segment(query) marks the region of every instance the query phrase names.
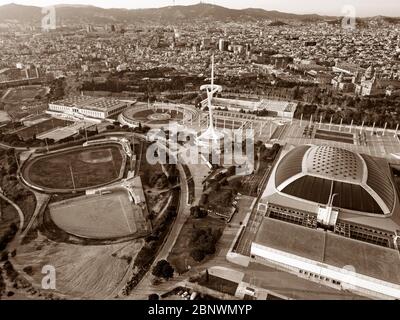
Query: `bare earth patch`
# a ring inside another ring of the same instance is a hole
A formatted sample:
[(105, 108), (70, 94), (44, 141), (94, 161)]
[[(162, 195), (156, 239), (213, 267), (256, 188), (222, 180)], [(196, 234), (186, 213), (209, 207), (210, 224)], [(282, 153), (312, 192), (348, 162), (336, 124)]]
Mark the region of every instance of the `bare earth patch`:
[(43, 275), (41, 272), (43, 265), (51, 265), (55, 267), (56, 273), (56, 292), (65, 294), (70, 298), (78, 298), (97, 299), (112, 298), (117, 294), (116, 289), (124, 278), (126, 273), (132, 270), (130, 262), (134, 260), (142, 245), (142, 240), (136, 240), (124, 243), (110, 245), (94, 246), (90, 245), (86, 246), (52, 242), (40, 235), (37, 239), (25, 245), (19, 247), (17, 256), (14, 259), (14, 265), (19, 271), (28, 266), (32, 266), (33, 272), (33, 276), (23, 275), (35, 285), (40, 287)]

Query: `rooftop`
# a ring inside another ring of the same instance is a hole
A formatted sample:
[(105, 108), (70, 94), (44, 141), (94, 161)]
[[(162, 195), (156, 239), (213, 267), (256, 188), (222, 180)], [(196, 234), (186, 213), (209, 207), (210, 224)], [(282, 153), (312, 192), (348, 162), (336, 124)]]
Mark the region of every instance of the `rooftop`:
[(64, 99), (53, 102), (53, 104), (64, 105), (64, 106), (73, 107), (97, 111), (106, 111), (115, 107), (119, 105), (123, 105), (125, 103), (117, 99), (104, 97), (80, 96), (69, 97)]
[(275, 249), (283, 251), (299, 256), (340, 268), (350, 265), (354, 267), (357, 273), (393, 283), (400, 284), (400, 257), (397, 250), (387, 248), (352, 239), (347, 238), (331, 233), (309, 228), (265, 217), (260, 227), (254, 242)]
[(358, 181), (360, 184), (362, 181), (364, 171), (362, 158), (357, 154), (341, 148), (330, 146), (319, 146), (311, 149), (306, 155), (305, 164), (307, 172), (311, 174), (322, 175), (327, 178), (346, 180), (352, 182)]
[(275, 188), (282, 193), (307, 201), (322, 204), (326, 204), (331, 194), (336, 194), (333, 203), (335, 207), (354, 212), (360, 213), (389, 215), (393, 213), (397, 197), (395, 188), (387, 162), (381, 159), (373, 158), (367, 155), (354, 152), (345, 149), (327, 145), (317, 146), (304, 145), (292, 149), (282, 157), (276, 168), (274, 176)]

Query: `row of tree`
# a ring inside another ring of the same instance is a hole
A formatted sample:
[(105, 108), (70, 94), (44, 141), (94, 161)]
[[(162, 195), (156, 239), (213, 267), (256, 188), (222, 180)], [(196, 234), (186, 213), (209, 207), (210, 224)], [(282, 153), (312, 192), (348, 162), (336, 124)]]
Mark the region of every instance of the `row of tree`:
[(179, 194), (180, 190), (175, 189), (173, 192), (173, 197), (171, 201), (170, 205), (167, 211), (159, 221), (158, 225), (153, 229), (151, 234), (145, 238), (145, 244), (138, 253), (135, 259), (134, 267), (137, 271), (133, 276), (127, 283), (123, 290), (123, 295), (129, 295), (129, 294), (148, 270), (155, 258), (156, 253), (163, 242), (173, 221), (176, 217), (179, 200)]

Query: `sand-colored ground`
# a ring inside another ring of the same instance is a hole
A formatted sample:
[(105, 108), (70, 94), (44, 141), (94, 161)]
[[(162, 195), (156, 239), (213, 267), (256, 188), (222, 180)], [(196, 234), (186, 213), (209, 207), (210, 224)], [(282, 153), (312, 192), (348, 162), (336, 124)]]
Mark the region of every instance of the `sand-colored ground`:
[[(132, 270), (131, 261), (134, 261), (136, 255), (142, 245), (142, 240), (137, 240), (118, 244), (97, 246), (89, 245), (86, 246), (52, 242), (39, 235), (39, 237), (28, 244), (19, 246), (17, 255), (13, 260), (13, 264), (17, 270), (22, 272), (27, 279), (40, 288), (43, 275), (41, 272), (43, 265), (51, 265), (55, 267), (56, 273), (56, 288), (55, 292), (64, 295), (68, 298), (81, 298), (93, 299), (112, 298), (116, 296), (121, 285), (121, 281), (125, 283), (125, 275)], [(26, 275), (22, 270), (26, 266), (33, 266), (33, 276)]]
[(0, 122), (2, 122), (9, 121), (10, 119), (10, 117), (6, 111), (4, 111), (0, 110)]

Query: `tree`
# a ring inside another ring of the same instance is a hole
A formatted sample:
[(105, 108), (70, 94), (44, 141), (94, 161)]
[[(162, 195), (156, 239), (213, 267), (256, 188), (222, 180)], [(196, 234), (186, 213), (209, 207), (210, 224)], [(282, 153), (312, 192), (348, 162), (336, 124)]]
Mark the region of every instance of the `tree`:
[(206, 254), (214, 254), (216, 250), (216, 245), (215, 247), (214, 239), (210, 240), (206, 242), (205, 242), (203, 246), (202, 247), (202, 251)]
[(154, 220), (156, 216), (156, 213), (152, 210), (148, 215), (148, 219), (150, 220)]
[(150, 294), (148, 297), (148, 300), (159, 300), (160, 298), (158, 294), (152, 293), (154, 294)]
[(205, 258), (205, 254), (203, 250), (195, 248), (191, 250), (190, 255), (196, 262), (200, 262)]
[(172, 278), (173, 277), (174, 269), (167, 260), (160, 260), (154, 267), (152, 271), (152, 273), (154, 276), (166, 279)]
[(30, 276), (32, 276), (34, 274), (33, 267), (31, 266), (27, 266), (23, 268), (23, 271)]
[(208, 215), (207, 211), (203, 209), (199, 206), (194, 206), (190, 208), (190, 214), (195, 218), (203, 218), (207, 216)]

